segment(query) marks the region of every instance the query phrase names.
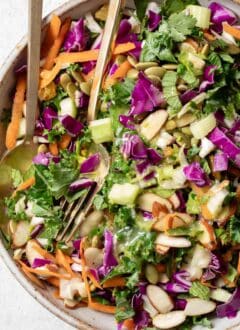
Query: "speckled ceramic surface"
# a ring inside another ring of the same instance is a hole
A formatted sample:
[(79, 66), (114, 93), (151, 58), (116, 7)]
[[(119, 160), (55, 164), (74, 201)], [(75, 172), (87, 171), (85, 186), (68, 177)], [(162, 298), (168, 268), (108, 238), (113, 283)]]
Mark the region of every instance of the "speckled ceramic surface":
[[(50, 288), (43, 290), (35, 287), (32, 283), (27, 280), (11, 258), (11, 254), (4, 247), (0, 239), (0, 254), (7, 266), (21, 285), (38, 301), (50, 311), (76, 329), (81, 329), (86, 330), (91, 329), (112, 330), (116, 328), (116, 324), (111, 316), (83, 308), (75, 310), (65, 309), (62, 302), (53, 298)], [(4, 64), (0, 71), (0, 112), (5, 107), (9, 106), (10, 101), (9, 97), (9, 93), (14, 85), (14, 68), (20, 64), (26, 63), (26, 38), (24, 38), (16, 47), (14, 51), (10, 55)], [(75, 19), (89, 11), (93, 11), (107, 1), (103, 0), (71, 0), (53, 12), (63, 17), (71, 16)], [(240, 315), (234, 319), (223, 319), (214, 321), (214, 329), (219, 330), (235, 330), (240, 329)], [(232, 9), (240, 15), (240, 6), (230, 1), (225, 0), (220, 2)], [(0, 125), (0, 155), (4, 150), (4, 129)], [(43, 21), (43, 26), (49, 20), (49, 16)], [(204, 0), (201, 3), (205, 5), (209, 2)], [(132, 2), (127, 2), (128, 6), (132, 6)], [(202, 327), (196, 327), (198, 330)]]

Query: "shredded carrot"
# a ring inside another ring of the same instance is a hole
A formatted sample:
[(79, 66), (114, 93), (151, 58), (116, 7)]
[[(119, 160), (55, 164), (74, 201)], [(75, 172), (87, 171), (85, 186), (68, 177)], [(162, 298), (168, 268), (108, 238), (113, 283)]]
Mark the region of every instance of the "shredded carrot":
[(200, 279), (200, 283), (205, 286), (209, 288), (215, 288), (217, 287), (212, 284), (208, 282), (205, 282), (202, 276)]
[(203, 33), (206, 40), (210, 42), (216, 40), (216, 37), (207, 30), (206, 29)]
[(27, 266), (21, 261), (19, 260), (18, 262), (20, 263), (22, 267), (26, 269), (28, 272), (42, 276), (46, 276), (55, 277), (59, 278), (68, 279), (70, 278), (69, 274), (62, 274), (47, 270), (48, 269), (40, 269), (34, 268), (34, 269)]
[(9, 151), (15, 147), (18, 135), (20, 123), (20, 121), (22, 117), (22, 111), (24, 102), (26, 87), (26, 79), (25, 75), (20, 75), (18, 78), (16, 87), (16, 91), (13, 102), (11, 121), (9, 125), (8, 126), (6, 134), (6, 146)]
[(41, 76), (40, 85), (40, 89), (42, 89), (48, 86), (55, 78), (58, 74), (62, 68), (62, 65), (59, 63), (57, 63), (53, 68), (52, 70), (45, 70), (41, 71), (40, 78)]
[(48, 53), (44, 64), (43, 67), (43, 69), (51, 70), (54, 64), (55, 59), (59, 52), (66, 36), (70, 28), (71, 24), (71, 18), (66, 18), (61, 27), (58, 35)]
[(131, 68), (131, 65), (127, 60), (123, 62), (111, 76), (108, 76), (106, 80), (105, 79), (104, 88), (106, 89), (115, 84), (116, 80), (116, 79), (123, 78), (125, 77), (127, 73)]
[(59, 278), (53, 277), (51, 277), (47, 279), (47, 282), (56, 287), (59, 287), (60, 286), (60, 282)]
[(63, 150), (67, 149), (67, 148), (69, 145), (71, 141), (71, 136), (68, 134), (64, 134), (61, 138), (60, 143), (59, 141), (58, 145), (61, 150)]
[(87, 277), (91, 280), (94, 286), (100, 289), (102, 289), (101, 285), (100, 284), (91, 272), (92, 271), (88, 271), (87, 273)]
[(103, 285), (103, 288), (120, 287), (124, 287), (126, 285), (126, 281), (123, 277), (117, 276), (118, 277), (114, 277), (111, 279), (106, 280)]
[(70, 264), (68, 263), (68, 259), (66, 257), (60, 249), (57, 249), (56, 252), (56, 261), (58, 265), (63, 266), (66, 271), (72, 276), (74, 275), (74, 273), (71, 268)]
[(43, 289), (44, 289), (44, 286), (41, 280), (38, 279), (35, 275), (31, 274), (28, 270), (23, 267), (21, 268), (24, 274), (35, 284)]
[(129, 330), (134, 330), (135, 328), (135, 324), (133, 320), (134, 319), (127, 319), (126, 321), (125, 319), (122, 325), (124, 325), (122, 326), (128, 329)]
[(49, 145), (49, 149), (50, 153), (54, 156), (58, 156), (59, 152), (57, 143), (50, 143)]
[(238, 260), (237, 271), (240, 276), (240, 253), (239, 251)]
[(60, 53), (58, 57), (56, 57), (55, 62), (61, 64), (75, 63), (78, 62), (80, 63), (90, 61), (96, 61), (98, 57), (99, 51), (100, 50), (95, 49), (94, 50), (90, 50), (78, 52), (68, 52), (70, 53), (64, 52)]
[(126, 53), (136, 48), (135, 44), (130, 42), (126, 42), (128, 43), (123, 43), (116, 45), (115, 49), (114, 47), (113, 55), (117, 55), (121, 54)]
[(48, 25), (48, 26), (44, 40), (42, 44), (41, 51), (41, 57), (46, 57), (55, 40), (58, 36), (60, 31), (61, 24), (61, 20), (60, 19), (57, 15), (53, 14), (50, 22)]
[(25, 181), (18, 186), (15, 192), (19, 191), (23, 191), (29, 188), (35, 184), (35, 177), (31, 177)]
[(163, 273), (166, 271), (166, 265), (164, 264), (159, 264), (155, 265), (155, 266), (158, 272)]
[(90, 303), (89, 301), (88, 307), (92, 309), (96, 310), (100, 312), (102, 312), (110, 314), (115, 314), (116, 310), (116, 307), (114, 306), (99, 304), (101, 303), (91, 301)]
[(60, 293), (59, 290), (54, 290), (52, 293), (54, 298), (57, 299), (63, 299), (60, 297)]
[(37, 242), (38, 241), (33, 241), (36, 243), (33, 245), (33, 249), (37, 252), (45, 259), (51, 260), (52, 262), (56, 263), (56, 260), (53, 255), (48, 252), (41, 247)]
[(226, 22), (224, 22), (222, 23), (223, 29), (224, 31), (229, 34), (232, 35), (235, 39), (240, 40), (240, 29), (237, 28), (230, 25)]

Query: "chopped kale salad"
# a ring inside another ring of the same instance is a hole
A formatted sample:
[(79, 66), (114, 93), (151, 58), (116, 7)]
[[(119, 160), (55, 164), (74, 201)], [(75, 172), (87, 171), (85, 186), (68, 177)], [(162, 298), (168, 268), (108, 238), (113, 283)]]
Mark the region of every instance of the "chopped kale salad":
[[(4, 200), (9, 222), (4, 238), (16, 262), (28, 278), (40, 287), (51, 286), (53, 293), (68, 308), (88, 307), (98, 311), (115, 315), (117, 329), (191, 329), (196, 325), (211, 328), (213, 318), (234, 318), (240, 309), (240, 183), (240, 30), (237, 14), (217, 2), (211, 2), (208, 7), (203, 7), (195, 0), (166, 0), (162, 5), (144, 0), (136, 2), (136, 11), (124, 8), (104, 79), (97, 119), (88, 123), (86, 117), (90, 92), (108, 9), (107, 4), (77, 20), (69, 18), (62, 21), (54, 14), (48, 27), (41, 51), (41, 69), (39, 91), (39, 112), (36, 122), (35, 138), (39, 143), (39, 149), (28, 171), (23, 174), (16, 170), (12, 172), (13, 194)], [(70, 204), (87, 198), (89, 190), (96, 184), (102, 159), (100, 153), (91, 151), (92, 144), (103, 144), (109, 153), (111, 161), (109, 172), (101, 189), (94, 198), (90, 212), (80, 221), (78, 229), (70, 242), (57, 239), (68, 223), (63, 206), (63, 200)], [(7, 126), (6, 145), (9, 150), (24, 137), (26, 122), (25, 115), (26, 65), (16, 70), (17, 83), (12, 110), (4, 119)]]

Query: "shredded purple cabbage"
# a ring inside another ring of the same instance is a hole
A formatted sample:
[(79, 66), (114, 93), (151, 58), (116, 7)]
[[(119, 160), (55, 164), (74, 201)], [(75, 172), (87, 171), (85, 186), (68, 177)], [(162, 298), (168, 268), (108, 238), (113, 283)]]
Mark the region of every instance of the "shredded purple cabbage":
[(212, 2), (209, 6), (208, 8), (211, 10), (211, 24), (212, 22), (211, 28), (215, 30), (217, 33), (221, 33), (223, 31), (222, 24), (223, 22), (227, 22), (228, 24), (233, 25), (237, 20), (236, 15), (231, 11), (225, 7), (220, 4), (216, 2)]
[(215, 172), (226, 171), (228, 168), (228, 158), (226, 154), (222, 153), (218, 153), (214, 156), (213, 163), (213, 171)]
[(47, 259), (35, 258), (33, 261), (32, 268), (44, 267), (44, 266), (52, 263), (51, 261)]
[(218, 275), (226, 271), (225, 270), (225, 269), (223, 261), (221, 257), (215, 253), (211, 252), (211, 260), (208, 266), (208, 267), (203, 275), (203, 279), (207, 281), (214, 279)]
[(100, 157), (99, 153), (95, 153), (85, 160), (81, 165), (80, 169), (80, 173), (89, 173), (95, 171), (98, 166), (99, 166), (100, 162)]
[(40, 153), (36, 155), (33, 159), (33, 163), (37, 165), (39, 165), (48, 166), (51, 161), (53, 161), (55, 163), (59, 163), (60, 159), (60, 157), (58, 156), (54, 156), (49, 152), (47, 153)]
[(203, 80), (200, 85), (199, 90), (199, 92), (203, 92), (207, 90), (208, 88), (208, 87), (212, 86), (215, 82), (214, 75), (217, 68), (215, 65), (210, 65), (205, 67), (203, 75)]
[(135, 130), (135, 127), (134, 120), (133, 116), (121, 115), (119, 117), (119, 121), (124, 127), (129, 129), (131, 130)]
[(82, 131), (84, 126), (83, 125), (82, 123), (72, 117), (68, 115), (63, 115), (65, 116), (60, 116), (59, 119), (61, 123), (68, 133), (70, 135), (74, 137), (78, 136)]
[(155, 12), (151, 10), (149, 10), (148, 13), (148, 29), (151, 31), (153, 31), (157, 29), (161, 20), (162, 19), (160, 14)]
[(217, 317), (221, 318), (226, 317), (231, 318), (236, 317), (237, 313), (240, 309), (240, 287), (237, 287), (228, 302), (225, 303), (217, 306), (216, 309)]
[(42, 114), (42, 118), (45, 130), (46, 129), (51, 130), (53, 125), (53, 121), (57, 119), (58, 119), (58, 114), (50, 107), (45, 107)]
[(180, 98), (182, 103), (185, 104), (189, 102), (198, 95), (198, 92), (197, 92), (193, 90), (187, 90), (187, 91), (182, 94), (181, 94)]
[(101, 276), (105, 276), (111, 271), (113, 267), (117, 265), (118, 263), (114, 255), (113, 235), (109, 230), (105, 230), (104, 235), (104, 250), (103, 265), (98, 269), (99, 273)]
[(84, 19), (80, 18), (73, 26), (68, 33), (65, 40), (63, 45), (64, 51), (69, 52), (76, 51), (80, 51), (84, 50), (86, 46), (89, 39), (89, 34), (85, 28), (84, 23)]
[(209, 180), (206, 174), (198, 162), (193, 162), (192, 164), (188, 165), (183, 168), (183, 171), (187, 179), (188, 180), (194, 183), (198, 186), (201, 187), (205, 186), (209, 184)]
[(69, 192), (73, 193), (86, 188), (92, 187), (95, 183), (96, 182), (88, 178), (80, 178), (69, 185)]

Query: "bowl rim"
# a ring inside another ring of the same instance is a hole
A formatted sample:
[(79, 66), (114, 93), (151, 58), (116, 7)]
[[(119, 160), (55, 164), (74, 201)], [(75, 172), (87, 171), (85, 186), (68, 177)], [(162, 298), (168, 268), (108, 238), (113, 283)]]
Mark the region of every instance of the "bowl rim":
[[(11, 256), (8, 251), (5, 247), (1, 238), (0, 241), (0, 257), (4, 262), (10, 272), (14, 277), (27, 292), (46, 309), (59, 318), (76, 329), (87, 330), (92, 330), (96, 328), (76, 318), (67, 311), (66, 309), (60, 308), (51, 301), (50, 301), (43, 295), (34, 286), (24, 275), (19, 269)], [(15, 61), (27, 45), (27, 33), (20, 40), (12, 50), (10, 51), (8, 56), (4, 59), (3, 63), (0, 68), (0, 83), (11, 68)], [(42, 28), (49, 22), (52, 15), (54, 13), (61, 16), (66, 12), (72, 9), (81, 3), (87, 2), (89, 0), (71, 0), (54, 9), (42, 18)]]

